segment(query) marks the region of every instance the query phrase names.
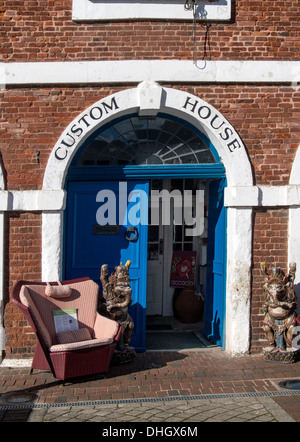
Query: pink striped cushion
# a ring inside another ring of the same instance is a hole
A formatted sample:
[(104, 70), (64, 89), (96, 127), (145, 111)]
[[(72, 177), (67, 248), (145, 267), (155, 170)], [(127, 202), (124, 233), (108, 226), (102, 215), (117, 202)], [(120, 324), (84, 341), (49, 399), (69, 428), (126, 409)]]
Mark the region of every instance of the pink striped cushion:
[(56, 336), (58, 344), (65, 344), (73, 342), (77, 342), (91, 340), (92, 338), (90, 333), (88, 329), (86, 328), (81, 328), (77, 330), (76, 330), (60, 332)]
[(112, 343), (114, 339), (110, 339), (109, 338), (105, 339), (94, 339), (85, 341), (62, 344), (54, 345), (49, 348), (50, 352), (56, 352), (73, 351), (87, 348), (91, 348), (101, 346), (107, 345)]
[(45, 294), (48, 298), (49, 297), (60, 299), (68, 298), (72, 293), (72, 289), (67, 285), (56, 285), (58, 286), (50, 285), (50, 284), (46, 286), (45, 290)]

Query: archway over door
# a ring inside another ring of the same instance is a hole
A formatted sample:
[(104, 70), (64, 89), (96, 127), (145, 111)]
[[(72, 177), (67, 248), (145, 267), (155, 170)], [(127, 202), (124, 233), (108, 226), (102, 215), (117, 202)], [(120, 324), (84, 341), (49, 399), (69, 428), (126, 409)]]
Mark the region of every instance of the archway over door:
[[(2, 357), (2, 353), (5, 349), (5, 340), (4, 317), (4, 212), (0, 212), (0, 361)], [(4, 191), (5, 187), (4, 173), (3, 169), (2, 162), (0, 162), (0, 191)]]
[[(64, 278), (71, 279), (87, 275), (100, 284), (99, 269), (105, 262), (111, 274), (117, 263), (131, 261), (130, 273), (132, 292), (132, 302), (129, 312), (135, 323), (131, 343), (136, 349), (145, 350), (146, 316), (157, 315), (169, 317), (173, 316), (173, 303), (174, 291), (179, 281), (173, 278), (170, 285), (170, 272), (173, 253), (176, 254), (177, 270), (180, 258), (186, 264), (193, 254), (193, 281), (197, 290), (205, 294), (205, 335), (219, 345), (223, 344), (223, 333), (225, 286), (226, 274), (225, 270), (226, 238), (225, 231), (224, 186), (214, 188), (211, 181), (225, 177), (225, 169), (209, 139), (182, 120), (160, 113), (156, 116), (127, 115), (103, 126), (91, 136), (74, 157), (66, 177), (67, 203), (65, 219)], [(129, 201), (133, 189), (136, 194), (145, 196), (144, 208), (137, 211), (144, 216), (149, 214), (144, 227), (129, 216), (137, 207)], [(194, 213), (198, 218), (192, 230), (187, 209), (189, 200), (193, 199)], [(129, 225), (137, 231), (134, 242), (126, 240), (124, 231)], [(176, 195), (175, 214), (171, 209), (171, 195)], [(210, 250), (208, 267), (199, 267), (206, 263), (206, 249)], [(209, 219), (204, 220), (204, 205), (208, 206)], [(206, 279), (212, 281), (206, 295)], [(127, 207), (125, 216), (120, 205)], [(96, 224), (95, 213), (99, 214)], [(158, 208), (161, 217), (156, 213)], [(207, 241), (207, 227), (209, 232)]]
[[(288, 256), (289, 262), (293, 262), (300, 263), (300, 234), (299, 230), (300, 216), (300, 208), (297, 204), (289, 208), (289, 243)], [(292, 168), (290, 178), (290, 185), (300, 187), (300, 145), (297, 151), (295, 157)], [(298, 305), (300, 305), (300, 275), (299, 269), (296, 273), (295, 284), (295, 291), (297, 295), (298, 301)]]
[[(96, 130), (115, 119), (131, 113), (136, 113), (140, 115), (156, 115), (160, 112), (177, 117), (188, 122), (204, 134), (214, 145), (225, 167), (228, 187), (243, 186), (252, 186), (253, 182), (251, 168), (245, 147), (239, 136), (231, 124), (213, 107), (196, 96), (175, 89), (163, 88), (155, 82), (143, 82), (136, 88), (126, 90), (105, 98), (92, 105), (71, 122), (54, 147), (48, 162), (44, 177), (43, 190), (50, 190), (64, 189), (66, 176), (73, 157), (81, 146), (91, 135)], [(248, 352), (250, 339), (250, 279), (252, 228), (251, 209), (228, 208), (227, 215), (227, 229), (230, 239), (227, 254), (226, 320), (226, 336), (225, 349), (233, 353)], [(42, 268), (43, 280), (54, 280), (61, 277), (63, 245), (63, 212), (43, 213), (43, 249)]]

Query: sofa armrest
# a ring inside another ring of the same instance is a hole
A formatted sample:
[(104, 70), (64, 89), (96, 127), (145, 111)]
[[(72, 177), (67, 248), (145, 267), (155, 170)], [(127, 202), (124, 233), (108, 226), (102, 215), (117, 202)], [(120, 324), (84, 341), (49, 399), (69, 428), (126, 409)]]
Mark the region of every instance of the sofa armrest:
[(120, 324), (117, 322), (111, 319), (105, 317), (97, 313), (96, 312), (96, 317), (94, 327), (94, 338), (98, 339), (109, 338), (115, 339), (118, 333), (120, 328)]
[(104, 339), (93, 339), (84, 341), (62, 344), (52, 345), (49, 349), (50, 353), (73, 351), (87, 349), (109, 345), (113, 343), (113, 339), (111, 338), (106, 338)]

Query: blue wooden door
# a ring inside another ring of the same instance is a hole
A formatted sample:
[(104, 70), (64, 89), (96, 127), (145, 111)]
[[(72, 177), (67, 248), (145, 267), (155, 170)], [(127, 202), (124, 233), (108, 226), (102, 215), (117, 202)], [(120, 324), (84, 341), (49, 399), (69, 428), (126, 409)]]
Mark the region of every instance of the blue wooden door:
[(218, 345), (223, 345), (223, 336), (225, 312), (226, 265), (226, 209), (224, 206), (224, 193), (225, 179), (213, 181), (210, 185), (209, 195), (208, 230), (207, 263), (207, 276), (205, 306), (205, 327), (204, 331), (206, 336), (212, 341)]
[(147, 181), (130, 181), (126, 182), (110, 181), (70, 181), (68, 185), (68, 191), (65, 227), (65, 279), (70, 279), (89, 276), (101, 286), (100, 279), (100, 269), (103, 264), (108, 264), (109, 275), (120, 262), (124, 264), (129, 260), (131, 261), (130, 274), (133, 301), (129, 311), (133, 319), (135, 326), (132, 336), (131, 344), (138, 351), (145, 351), (145, 321), (147, 274), (147, 236), (148, 198), (149, 186)]

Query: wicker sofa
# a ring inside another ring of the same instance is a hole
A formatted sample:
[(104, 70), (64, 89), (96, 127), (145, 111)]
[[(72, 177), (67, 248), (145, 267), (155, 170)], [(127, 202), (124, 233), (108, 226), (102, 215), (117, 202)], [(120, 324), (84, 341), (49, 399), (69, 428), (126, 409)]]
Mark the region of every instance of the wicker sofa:
[(97, 311), (97, 307), (99, 286), (89, 278), (50, 283), (21, 281), (14, 285), (11, 295), (11, 300), (19, 307), (30, 324), (38, 340), (31, 368), (31, 373), (33, 369), (51, 370), (54, 377), (62, 380), (99, 373), (107, 373), (122, 330), (119, 323), (100, 315)]

